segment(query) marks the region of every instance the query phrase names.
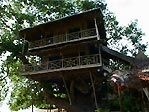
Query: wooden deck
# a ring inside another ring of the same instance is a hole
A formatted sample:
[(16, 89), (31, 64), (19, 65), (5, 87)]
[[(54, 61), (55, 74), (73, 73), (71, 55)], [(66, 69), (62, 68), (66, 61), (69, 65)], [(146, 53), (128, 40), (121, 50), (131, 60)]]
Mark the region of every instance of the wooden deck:
[(100, 59), (101, 61), (101, 58), (99, 54), (93, 54), (95, 55), (90, 55), (82, 56), (67, 58), (51, 61), (47, 62), (48, 63), (43, 63), (35, 65), (23, 65), (23, 75), (27, 75), (42, 74), (54, 72), (64, 71), (73, 70), (79, 69), (90, 68), (98, 67), (102, 65)]

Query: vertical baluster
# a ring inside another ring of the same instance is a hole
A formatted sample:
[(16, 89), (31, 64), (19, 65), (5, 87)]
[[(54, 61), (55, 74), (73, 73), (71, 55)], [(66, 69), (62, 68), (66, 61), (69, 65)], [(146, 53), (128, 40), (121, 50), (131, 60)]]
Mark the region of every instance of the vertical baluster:
[(68, 38), (68, 34), (66, 32), (65, 41), (69, 40), (66, 38)]
[(64, 64), (63, 60), (64, 61), (62, 57), (62, 68), (64, 67), (63, 63)]
[(78, 60), (78, 64), (80, 67), (80, 58), (81, 58), (79, 53)]
[(94, 61), (96, 65), (98, 62), (98, 55), (94, 55), (94, 59), (96, 61)]
[(50, 61), (49, 64), (49, 68), (51, 71), (52, 67), (52, 61)]
[(49, 62), (50, 61), (46, 62), (47, 71), (49, 68)]
[(100, 59), (101, 61), (101, 55), (97, 55), (97, 63), (101, 64)]
[(80, 31), (80, 38), (83, 38), (83, 32)]
[(89, 65), (89, 59), (90, 59), (88, 54), (86, 58), (87, 60), (86, 65)]
[(81, 31), (77, 33), (80, 34), (78, 36), (80, 37), (78, 39), (82, 37), (82, 32)]
[(55, 39), (56, 37), (57, 36), (53, 37), (53, 45), (55, 43)]
[(29, 48), (32, 48), (33, 47), (31, 42), (29, 42)]
[(66, 36), (67, 35), (63, 35), (63, 42), (65, 42)]

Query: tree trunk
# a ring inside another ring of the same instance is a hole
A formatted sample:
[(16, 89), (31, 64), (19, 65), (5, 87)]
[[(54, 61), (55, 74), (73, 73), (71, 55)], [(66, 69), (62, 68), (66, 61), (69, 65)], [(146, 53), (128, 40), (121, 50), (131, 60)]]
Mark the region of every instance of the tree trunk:
[(44, 90), (44, 95), (48, 104), (56, 105), (57, 107), (62, 108), (68, 111), (69, 112), (83, 112), (75, 107), (76, 106), (71, 105), (66, 101), (60, 98), (57, 98), (52, 95), (48, 94), (47, 91)]
[(52, 94), (51, 94), (49, 90), (48, 85), (45, 85), (48, 83), (42, 82), (41, 83), (41, 84), (44, 90), (43, 89), (44, 96), (46, 100), (47, 103), (51, 105), (55, 105), (60, 108), (62, 108), (69, 112), (84, 112), (82, 111), (80, 110), (82, 109), (79, 109), (73, 105), (70, 105), (68, 101), (64, 99), (56, 97)]

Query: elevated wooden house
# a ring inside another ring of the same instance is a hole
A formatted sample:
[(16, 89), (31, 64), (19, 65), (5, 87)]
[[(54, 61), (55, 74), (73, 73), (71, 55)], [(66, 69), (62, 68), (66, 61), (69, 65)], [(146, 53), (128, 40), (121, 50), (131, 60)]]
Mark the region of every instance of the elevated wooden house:
[[(29, 42), (29, 55), (35, 56), (39, 56), (40, 58), (36, 64), (32, 65), (25, 65), (24, 68), (24, 75), (25, 75), (32, 78), (36, 80), (59, 78), (58, 75), (61, 74), (71, 74), (70, 77), (73, 74), (77, 75), (80, 71), (82, 75), (83, 72), (83, 74), (91, 70), (96, 71), (100, 68), (106, 67), (107, 62), (111, 57), (117, 57), (115, 56), (122, 58), (122, 60), (127, 62), (129, 59), (119, 53), (109, 49), (106, 46), (106, 34), (104, 26), (103, 16), (100, 9), (93, 9), (95, 10), (90, 10), (85, 12), (70, 16), (66, 17), (56, 20), (48, 22), (44, 24), (41, 24), (32, 28), (28, 28), (20, 31), (20, 36)], [(103, 53), (101, 52), (104, 51)]]
[[(70, 16), (65, 17), (60, 19), (41, 24), (32, 28), (28, 28), (20, 31), (19, 34), (20, 36), (29, 42), (29, 55), (33, 57), (34, 56), (36, 57), (36, 61), (30, 64), (23, 65), (23, 75), (34, 80), (40, 81), (44, 81), (48, 80), (57, 84), (59, 88), (63, 88), (62, 84), (63, 85), (68, 88), (66, 92), (70, 94), (70, 99), (69, 99), (71, 103), (76, 102), (79, 104), (80, 102), (84, 101), (84, 105), (89, 105), (90, 107), (94, 104), (94, 100), (89, 100), (93, 98), (92, 95), (94, 94), (95, 100), (96, 107), (98, 102), (98, 101), (96, 96), (101, 85), (104, 81), (105, 75), (110, 72), (109, 65), (109, 59), (121, 60), (125, 62), (132, 62), (132, 59), (112, 50), (107, 47), (106, 39), (106, 35), (102, 13), (100, 9), (94, 9), (88, 11), (77, 14)], [(79, 93), (74, 93), (73, 88), (76, 88)], [(84, 97), (83, 101), (80, 97)], [(93, 92), (89, 92), (93, 90)]]
[(100, 9), (94, 9), (96, 10), (92, 10), (74, 15), (66, 17), (53, 21), (33, 27), (34, 28), (28, 28), (20, 31), (20, 36), (29, 42), (29, 54), (33, 56), (39, 56), (40, 58), (36, 64), (34, 65), (25, 65), (24, 68), (24, 75), (27, 75), (27, 77), (30, 77), (36, 80), (49, 79), (58, 79), (61, 74), (66, 75), (67, 73), (67, 77), (72, 77), (72, 75), (83, 74), (88, 74), (89, 71), (97, 71), (103, 65), (100, 48), (102, 43), (100, 42), (105, 42), (104, 45), (106, 45), (106, 37), (103, 19), (102, 13), (101, 13)]

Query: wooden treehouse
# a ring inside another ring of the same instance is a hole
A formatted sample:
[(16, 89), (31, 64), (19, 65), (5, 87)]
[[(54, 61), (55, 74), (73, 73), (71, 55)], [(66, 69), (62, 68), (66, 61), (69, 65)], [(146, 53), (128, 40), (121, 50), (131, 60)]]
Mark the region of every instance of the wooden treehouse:
[(85, 107), (86, 109), (90, 108), (94, 108), (100, 106), (102, 100), (105, 96), (104, 93), (106, 90), (106, 85), (104, 85), (106, 76), (110, 72), (109, 65), (109, 59), (121, 60), (125, 62), (131, 62), (131, 58), (125, 56), (117, 52), (110, 49), (106, 46), (106, 34), (104, 26), (103, 16), (100, 9), (95, 9), (77, 14), (70, 16), (65, 17), (60, 19), (41, 24), (32, 28), (28, 28), (20, 31), (19, 33), (20, 37), (24, 38), (29, 44), (29, 50), (28, 55), (36, 58), (32, 63), (23, 65), (23, 75), (34, 80), (41, 82), (48, 81), (55, 85), (59, 89), (55, 90), (56, 92), (66, 94), (66, 98), (70, 105), (77, 105), (78, 108), (81, 104), (81, 108)]

